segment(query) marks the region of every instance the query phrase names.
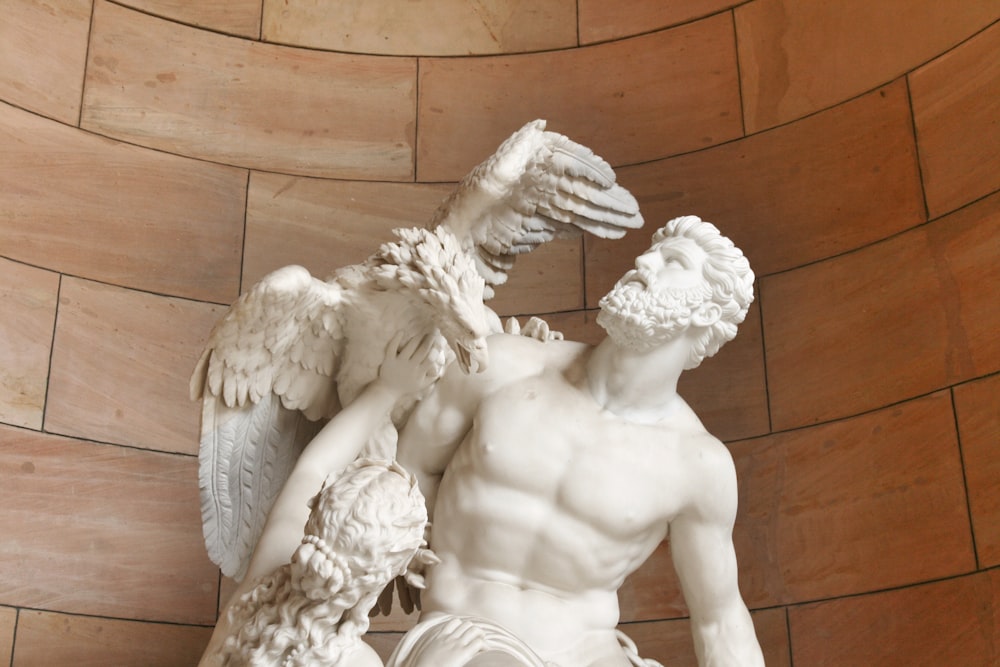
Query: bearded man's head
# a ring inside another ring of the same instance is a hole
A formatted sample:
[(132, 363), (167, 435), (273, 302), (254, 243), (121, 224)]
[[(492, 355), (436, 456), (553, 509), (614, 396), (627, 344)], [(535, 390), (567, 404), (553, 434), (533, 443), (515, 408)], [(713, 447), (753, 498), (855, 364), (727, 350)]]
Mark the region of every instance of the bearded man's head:
[[(736, 336), (737, 326), (742, 322), (753, 299), (754, 275), (744, 254), (712, 224), (694, 216), (685, 216), (670, 221), (653, 235), (651, 251), (676, 239), (688, 239), (705, 254), (685, 259), (693, 265), (700, 264), (701, 283), (696, 285), (680, 287), (652, 284), (653, 279), (645, 274), (637, 260), (637, 269), (628, 272), (600, 302), (601, 309), (597, 321), (614, 341), (630, 349), (642, 351), (656, 347), (684, 333), (692, 324), (692, 316), (709, 311), (715, 314), (705, 326), (699, 326), (685, 369), (696, 368), (704, 358), (714, 355), (724, 343)], [(706, 304), (715, 304), (710, 308), (705, 308)]]

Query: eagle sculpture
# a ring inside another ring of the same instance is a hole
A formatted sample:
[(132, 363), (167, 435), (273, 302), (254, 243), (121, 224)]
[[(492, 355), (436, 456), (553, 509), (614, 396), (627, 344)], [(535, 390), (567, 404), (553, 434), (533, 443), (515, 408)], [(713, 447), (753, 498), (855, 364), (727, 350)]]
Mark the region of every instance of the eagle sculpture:
[[(503, 143), (493, 155), (467, 175), (436, 212), (427, 228), (395, 229), (396, 240), (383, 244), (366, 262), (337, 270), (328, 280), (319, 280), (297, 265), (271, 272), (235, 302), (214, 328), (191, 379), (191, 398), (203, 401), (199, 467), (203, 530), (209, 556), (227, 576), (242, 579), (269, 512), (302, 449), (321, 427), (376, 377), (390, 339), (400, 331), (409, 336), (434, 334), (433, 357), (438, 378), (453, 360), (466, 372), (482, 371), (488, 363), (486, 337), (501, 330), (500, 319), (484, 303), (505, 280), (516, 256), (554, 238), (584, 231), (605, 238), (618, 238), (643, 223), (635, 198), (617, 183), (612, 167), (587, 148), (545, 128), (544, 120), (526, 124)], [(420, 396), (397, 405), (363, 453), (392, 459), (396, 436)]]

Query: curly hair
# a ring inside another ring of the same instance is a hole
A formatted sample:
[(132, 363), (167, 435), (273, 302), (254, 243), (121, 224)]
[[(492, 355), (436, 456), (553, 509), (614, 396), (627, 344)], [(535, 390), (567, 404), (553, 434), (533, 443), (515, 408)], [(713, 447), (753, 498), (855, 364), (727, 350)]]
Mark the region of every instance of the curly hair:
[(325, 486), (310, 502), (311, 513), (305, 527), (306, 534), (289, 563), (261, 579), (229, 609), (229, 623), (236, 630), (226, 639), (221, 652), (224, 666), (246, 665), (254, 667), (307, 667), (315, 664), (338, 666), (344, 650), (353, 645), (369, 627), (368, 613), (384, 586), (403, 573), (422, 545), (427, 516), (424, 501), (413, 477), (396, 463), (360, 459), (349, 467), (331, 486)]
[(685, 216), (673, 219), (655, 233), (652, 238), (653, 247), (667, 238), (687, 238), (696, 243), (708, 256), (702, 270), (705, 280), (711, 291), (710, 300), (721, 308), (721, 317), (704, 332), (694, 344), (686, 368), (690, 369), (698, 366), (704, 358), (712, 356), (727, 342), (735, 337), (738, 325), (744, 321), (750, 305), (754, 299), (753, 285), (755, 277), (748, 260), (740, 249), (728, 238), (722, 235), (716, 226), (695, 216)]

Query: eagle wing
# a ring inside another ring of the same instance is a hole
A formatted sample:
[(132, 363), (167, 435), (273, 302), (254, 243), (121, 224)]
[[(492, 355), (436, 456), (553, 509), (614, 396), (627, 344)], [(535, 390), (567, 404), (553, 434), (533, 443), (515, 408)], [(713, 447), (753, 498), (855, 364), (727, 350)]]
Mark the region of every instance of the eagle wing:
[(269, 512), (303, 447), (340, 408), (334, 379), (343, 351), (343, 289), (335, 282), (326, 283), (313, 277), (301, 266), (289, 266), (270, 273), (235, 303), (215, 327), (192, 376), (190, 388), (193, 399), (202, 399), (202, 421), (199, 455), (199, 477), (204, 535), (209, 556), (227, 576), (242, 578)]
[(589, 149), (560, 134), (545, 130), (545, 120), (536, 120), (528, 123), (506, 140), (493, 155), (468, 174), (435, 213), (432, 224), (448, 227), (474, 256), (478, 269), (490, 287), (504, 283), (517, 255), (530, 251), (553, 238), (586, 232), (604, 238), (621, 238), (627, 230), (641, 227), (643, 223), (638, 204), (630, 192), (616, 183), (615, 173), (608, 163)]

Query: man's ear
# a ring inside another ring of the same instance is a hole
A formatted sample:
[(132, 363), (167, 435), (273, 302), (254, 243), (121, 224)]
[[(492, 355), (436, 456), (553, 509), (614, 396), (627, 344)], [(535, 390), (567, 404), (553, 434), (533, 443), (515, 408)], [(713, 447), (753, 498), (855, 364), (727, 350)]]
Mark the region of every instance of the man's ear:
[(722, 312), (721, 308), (716, 302), (707, 301), (700, 306), (692, 315), (691, 320), (692, 324), (699, 327), (707, 327), (713, 325), (721, 318)]

